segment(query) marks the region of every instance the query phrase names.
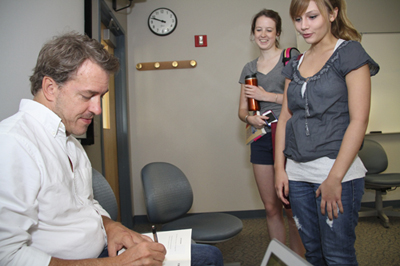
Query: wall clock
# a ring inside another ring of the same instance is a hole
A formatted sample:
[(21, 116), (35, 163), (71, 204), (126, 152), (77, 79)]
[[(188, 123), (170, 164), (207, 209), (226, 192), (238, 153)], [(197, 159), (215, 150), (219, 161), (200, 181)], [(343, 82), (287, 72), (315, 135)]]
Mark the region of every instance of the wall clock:
[(159, 8), (157, 9), (156, 9), (149, 15), (148, 22), (149, 29), (155, 34), (159, 36), (165, 36), (170, 34), (176, 29), (177, 25), (177, 18), (174, 12), (169, 9), (165, 8)]

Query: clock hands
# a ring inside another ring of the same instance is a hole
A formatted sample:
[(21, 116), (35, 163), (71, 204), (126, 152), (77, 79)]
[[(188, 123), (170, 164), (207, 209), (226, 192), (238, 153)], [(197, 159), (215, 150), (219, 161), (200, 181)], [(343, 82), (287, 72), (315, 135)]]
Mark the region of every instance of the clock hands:
[(159, 36), (165, 36), (171, 34), (175, 29), (177, 25), (177, 18), (173, 11), (170, 10), (166, 8), (158, 8), (151, 12), (148, 18), (148, 26), (151, 32)]
[(159, 19), (155, 18), (151, 18), (151, 19), (159, 21), (163, 23), (167, 23), (165, 22), (167, 21)]

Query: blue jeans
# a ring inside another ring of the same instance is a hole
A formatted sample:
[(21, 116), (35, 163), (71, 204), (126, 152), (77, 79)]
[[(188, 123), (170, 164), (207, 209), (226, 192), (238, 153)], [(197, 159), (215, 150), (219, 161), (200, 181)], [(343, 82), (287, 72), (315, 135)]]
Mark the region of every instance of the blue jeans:
[[(217, 247), (209, 245), (197, 244), (191, 244), (191, 265), (194, 266), (206, 266), (210, 265), (217, 266), (223, 266), (223, 257), (221, 252)], [(108, 257), (108, 250), (106, 246), (105, 248), (99, 256), (98, 258), (101, 258)]]
[(361, 200), (364, 193), (364, 178), (357, 179), (342, 183), (342, 191), (341, 200), (343, 205), (344, 213), (339, 213), (338, 218), (330, 221), (326, 212), (323, 216), (320, 210), (321, 196), (315, 198), (315, 193), (320, 185), (311, 183), (294, 181), (289, 181), (289, 196), (294, 218), (302, 241), (306, 250), (306, 257), (307, 261), (314, 265), (320, 266), (331, 265), (338, 265), (342, 266), (349, 265), (358, 265), (355, 253), (354, 245), (356, 240), (355, 229), (358, 222), (358, 212), (361, 206)]
[(210, 265), (219, 266), (223, 266), (223, 257), (221, 251), (216, 247), (211, 245), (199, 244), (192, 244), (191, 247), (191, 266), (201, 266)]

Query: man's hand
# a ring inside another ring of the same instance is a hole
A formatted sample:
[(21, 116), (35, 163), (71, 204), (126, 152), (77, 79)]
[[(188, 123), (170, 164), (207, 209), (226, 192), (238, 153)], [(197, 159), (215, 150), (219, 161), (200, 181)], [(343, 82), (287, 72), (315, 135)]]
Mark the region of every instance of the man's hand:
[(114, 221), (107, 217), (103, 216), (103, 223), (106, 231), (109, 256), (111, 257), (115, 257), (120, 249), (124, 248), (128, 249), (144, 241), (149, 242), (153, 242), (150, 237), (144, 236), (129, 229), (124, 226), (120, 223)]
[(165, 258), (166, 251), (164, 246), (162, 244), (153, 242), (145, 241), (134, 245), (133, 247), (129, 248), (124, 252), (116, 257), (111, 259), (117, 259), (118, 261), (117, 265), (132, 265), (155, 266), (161, 266)]

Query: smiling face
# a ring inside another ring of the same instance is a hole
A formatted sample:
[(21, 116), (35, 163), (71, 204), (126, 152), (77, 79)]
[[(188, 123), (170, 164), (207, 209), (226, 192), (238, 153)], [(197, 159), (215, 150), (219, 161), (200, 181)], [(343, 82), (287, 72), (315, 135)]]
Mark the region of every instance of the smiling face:
[(261, 50), (267, 50), (272, 48), (276, 46), (276, 38), (278, 37), (276, 29), (276, 24), (274, 20), (268, 17), (264, 16), (260, 16), (256, 21), (255, 25), (254, 32), (253, 31), (255, 41)]
[(87, 59), (78, 70), (75, 76), (74, 76), (62, 86), (58, 86), (54, 91), (54, 100), (52, 110), (54, 112), (60, 117), (66, 129), (67, 134), (81, 135), (85, 133), (94, 116), (101, 114), (101, 98), (108, 90), (108, 85), (109, 77), (108, 73), (99, 66)]
[(316, 44), (322, 40), (331, 33), (331, 23), (336, 19), (336, 13), (331, 14), (325, 13), (327, 14), (322, 14), (317, 5), (314, 1), (310, 1), (308, 6), (306, 10), (302, 15), (295, 18), (294, 22), (296, 30), (302, 35), (305, 41), (309, 44)]

